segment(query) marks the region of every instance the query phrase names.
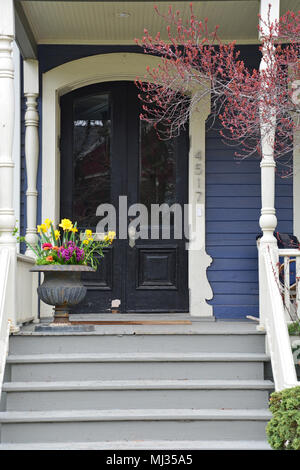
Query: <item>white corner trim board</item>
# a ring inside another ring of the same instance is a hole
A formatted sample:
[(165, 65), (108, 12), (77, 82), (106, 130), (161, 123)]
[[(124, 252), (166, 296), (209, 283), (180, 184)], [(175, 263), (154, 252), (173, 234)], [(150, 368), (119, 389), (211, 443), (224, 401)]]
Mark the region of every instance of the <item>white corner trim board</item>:
[[(154, 67), (158, 66), (160, 59), (155, 56), (132, 53), (112, 53), (86, 57), (63, 64), (43, 74), (42, 107), (42, 215), (43, 219), (47, 217), (57, 222), (60, 216), (60, 154), (58, 145), (60, 134), (60, 114), (59, 97), (75, 89), (95, 83), (120, 80), (134, 81), (138, 77), (144, 78), (147, 66)], [(198, 202), (198, 216), (201, 221), (197, 224), (197, 237), (202, 241), (200, 250), (190, 252), (189, 264), (190, 314), (196, 316), (212, 316), (212, 307), (205, 302), (212, 297), (212, 292), (206, 276), (206, 270), (212, 259), (205, 253), (205, 121), (209, 112), (209, 106), (204, 106), (193, 112), (190, 121), (191, 126), (190, 135), (192, 144), (190, 150), (189, 201), (195, 210)], [(201, 163), (201, 193), (198, 201), (196, 197), (197, 193), (194, 160), (200, 156)]]

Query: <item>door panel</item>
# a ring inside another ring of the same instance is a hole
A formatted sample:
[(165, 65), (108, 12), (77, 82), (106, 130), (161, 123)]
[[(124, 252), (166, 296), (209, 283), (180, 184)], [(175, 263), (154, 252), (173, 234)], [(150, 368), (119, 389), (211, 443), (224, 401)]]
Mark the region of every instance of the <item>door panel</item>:
[[(188, 311), (188, 260), (184, 237), (180, 239), (174, 238), (174, 217), (171, 212), (171, 238), (164, 239), (164, 229), (161, 217), (155, 220), (150, 218), (152, 204), (167, 204), (171, 206), (176, 203), (183, 207), (187, 200), (188, 163), (187, 152), (188, 144), (186, 134), (169, 141), (162, 141), (157, 138), (155, 130), (148, 124), (139, 120), (140, 104), (135, 85), (128, 82), (116, 82), (89, 86), (66, 95), (61, 100), (62, 117), (61, 136), (61, 216), (71, 218), (82, 229), (91, 228), (95, 231), (99, 218), (96, 214), (96, 209), (100, 203), (111, 203), (115, 207), (117, 216), (117, 236), (119, 219), (119, 196), (127, 196), (127, 207), (140, 202), (148, 209), (149, 216), (143, 226), (144, 239), (116, 239), (111, 248), (107, 249), (96, 274), (88, 274), (83, 277), (88, 290), (86, 300), (75, 310), (81, 313), (109, 312), (114, 299), (120, 299), (120, 312), (153, 312)], [(127, 222), (133, 222), (138, 213), (128, 217)]]
[(137, 249), (136, 278), (137, 282), (136, 285), (136, 289), (154, 290), (159, 289), (168, 290), (177, 289), (177, 278), (176, 274), (177, 258), (177, 251), (176, 247), (161, 248), (157, 246), (153, 249), (145, 246), (138, 246)]

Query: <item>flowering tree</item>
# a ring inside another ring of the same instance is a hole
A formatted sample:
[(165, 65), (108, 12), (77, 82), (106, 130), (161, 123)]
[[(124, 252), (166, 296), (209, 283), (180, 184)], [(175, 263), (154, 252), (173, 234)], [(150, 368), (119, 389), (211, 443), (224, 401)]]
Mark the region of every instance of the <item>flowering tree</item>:
[(279, 165), (283, 166), (282, 176), (288, 176), (292, 173), (291, 153), (295, 145), (295, 132), (300, 130), (300, 80), (300, 54), (300, 11), (296, 14), (289, 11), (273, 24), (270, 20), (270, 9), (267, 23), (261, 20), (258, 27), (262, 43), (260, 48), (262, 55), (260, 70), (255, 70), (251, 72), (244, 67), (240, 68), (239, 73), (235, 75), (228, 88), (224, 89), (225, 97), (225, 105), (219, 116), (223, 127), (221, 134), (226, 141), (235, 145), (240, 144), (240, 152), (235, 154), (242, 158), (255, 154), (262, 155), (262, 146), (265, 141), (264, 156), (272, 155)]
[(161, 56), (161, 61), (158, 67), (153, 69), (147, 68), (147, 73), (143, 79), (137, 79), (136, 84), (142, 92), (139, 96), (143, 103), (143, 111), (140, 117), (156, 126), (160, 138), (169, 138), (177, 135), (188, 120), (191, 111), (203, 100), (211, 100), (212, 116), (218, 117), (224, 98), (224, 85), (229, 86), (230, 81), (226, 75), (227, 68), (237, 64), (239, 52), (235, 50), (235, 43), (222, 44), (218, 36), (218, 26), (209, 32), (207, 19), (203, 22), (195, 17), (191, 3), (189, 19), (184, 23), (178, 11), (174, 11), (170, 5), (167, 15), (161, 14), (155, 6), (156, 12), (165, 20), (168, 38), (166, 41), (160, 38), (160, 32), (153, 38), (146, 29), (142, 40), (135, 39), (137, 44), (143, 47), (145, 53)]
[(144, 79), (137, 79), (136, 83), (141, 91), (139, 96), (143, 103), (141, 118), (153, 124), (161, 138), (169, 138), (177, 135), (187, 122), (190, 114), (202, 100), (211, 99), (211, 121), (213, 125), (218, 118), (221, 125), (221, 134), (225, 142), (240, 149), (234, 153), (242, 159), (252, 155), (262, 155), (262, 142), (266, 143), (275, 158), (284, 157), (279, 160), (285, 167), (284, 175), (291, 174), (291, 163), (288, 157), (294, 145), (293, 139), (295, 131), (300, 130), (300, 100), (297, 95), (300, 84), (299, 48), (300, 40), (300, 11), (296, 14), (289, 12), (282, 16), (279, 21), (272, 23), (269, 18), (266, 23), (260, 18), (259, 32), (261, 37), (261, 51), (263, 58), (260, 69), (250, 70), (239, 57), (239, 53), (234, 42), (223, 44), (218, 36), (218, 26), (210, 33), (207, 21), (198, 20), (195, 16), (191, 4), (189, 19), (184, 23), (178, 11), (174, 12), (170, 6), (167, 15), (158, 14), (164, 18), (167, 28), (168, 40), (162, 40), (159, 33), (153, 38), (146, 29), (142, 40), (135, 41), (144, 48), (144, 52), (159, 55), (161, 59), (160, 65), (154, 69), (148, 68)]

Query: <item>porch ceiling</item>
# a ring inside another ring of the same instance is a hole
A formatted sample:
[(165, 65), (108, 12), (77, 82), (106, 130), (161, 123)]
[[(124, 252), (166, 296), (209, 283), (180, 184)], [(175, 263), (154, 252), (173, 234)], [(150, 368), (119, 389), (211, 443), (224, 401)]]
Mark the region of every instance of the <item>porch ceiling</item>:
[[(16, 37), (24, 57), (28, 58), (36, 56), (36, 44), (128, 44), (133, 45), (135, 37), (141, 38), (145, 27), (154, 34), (160, 30), (162, 37), (165, 32), (164, 21), (154, 12), (154, 5), (158, 4), (160, 11), (167, 11), (170, 4), (181, 11), (184, 18), (189, 12), (189, 1), (121, 1), (94, 1), (22, 0), (15, 0), (16, 8)], [(212, 29), (216, 24), (220, 25), (220, 35), (224, 41), (235, 39), (239, 44), (258, 43), (257, 22), (257, 17), (259, 10), (259, 0), (207, 0), (207, 1), (193, 1), (195, 14), (203, 19), (207, 17)], [(281, 13), (290, 9), (298, 11), (299, 6), (299, 0), (281, 0)]]

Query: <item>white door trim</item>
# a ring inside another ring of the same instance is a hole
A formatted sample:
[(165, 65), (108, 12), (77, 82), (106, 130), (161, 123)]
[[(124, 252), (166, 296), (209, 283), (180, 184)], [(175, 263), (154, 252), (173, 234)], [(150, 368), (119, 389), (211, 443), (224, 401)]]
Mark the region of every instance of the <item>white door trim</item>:
[[(144, 77), (147, 66), (157, 67), (160, 61), (159, 57), (133, 53), (112, 53), (108, 54), (94, 55), (65, 63), (43, 74), (42, 107), (42, 219), (49, 218), (58, 223), (60, 215), (60, 153), (59, 149), (60, 129), (60, 114), (59, 97), (78, 88), (94, 83), (121, 80), (133, 81), (138, 77)], [(212, 317), (212, 306), (208, 305), (206, 301), (211, 299), (213, 294), (206, 275), (206, 271), (212, 260), (206, 253), (205, 248), (205, 121), (210, 111), (210, 106), (207, 104), (194, 111), (190, 118), (190, 140), (191, 144), (189, 155), (189, 202), (196, 217), (195, 223), (197, 239), (200, 243), (196, 250), (189, 250), (189, 279), (190, 301), (190, 315), (204, 317)], [(200, 174), (196, 172), (199, 163), (201, 165)]]

